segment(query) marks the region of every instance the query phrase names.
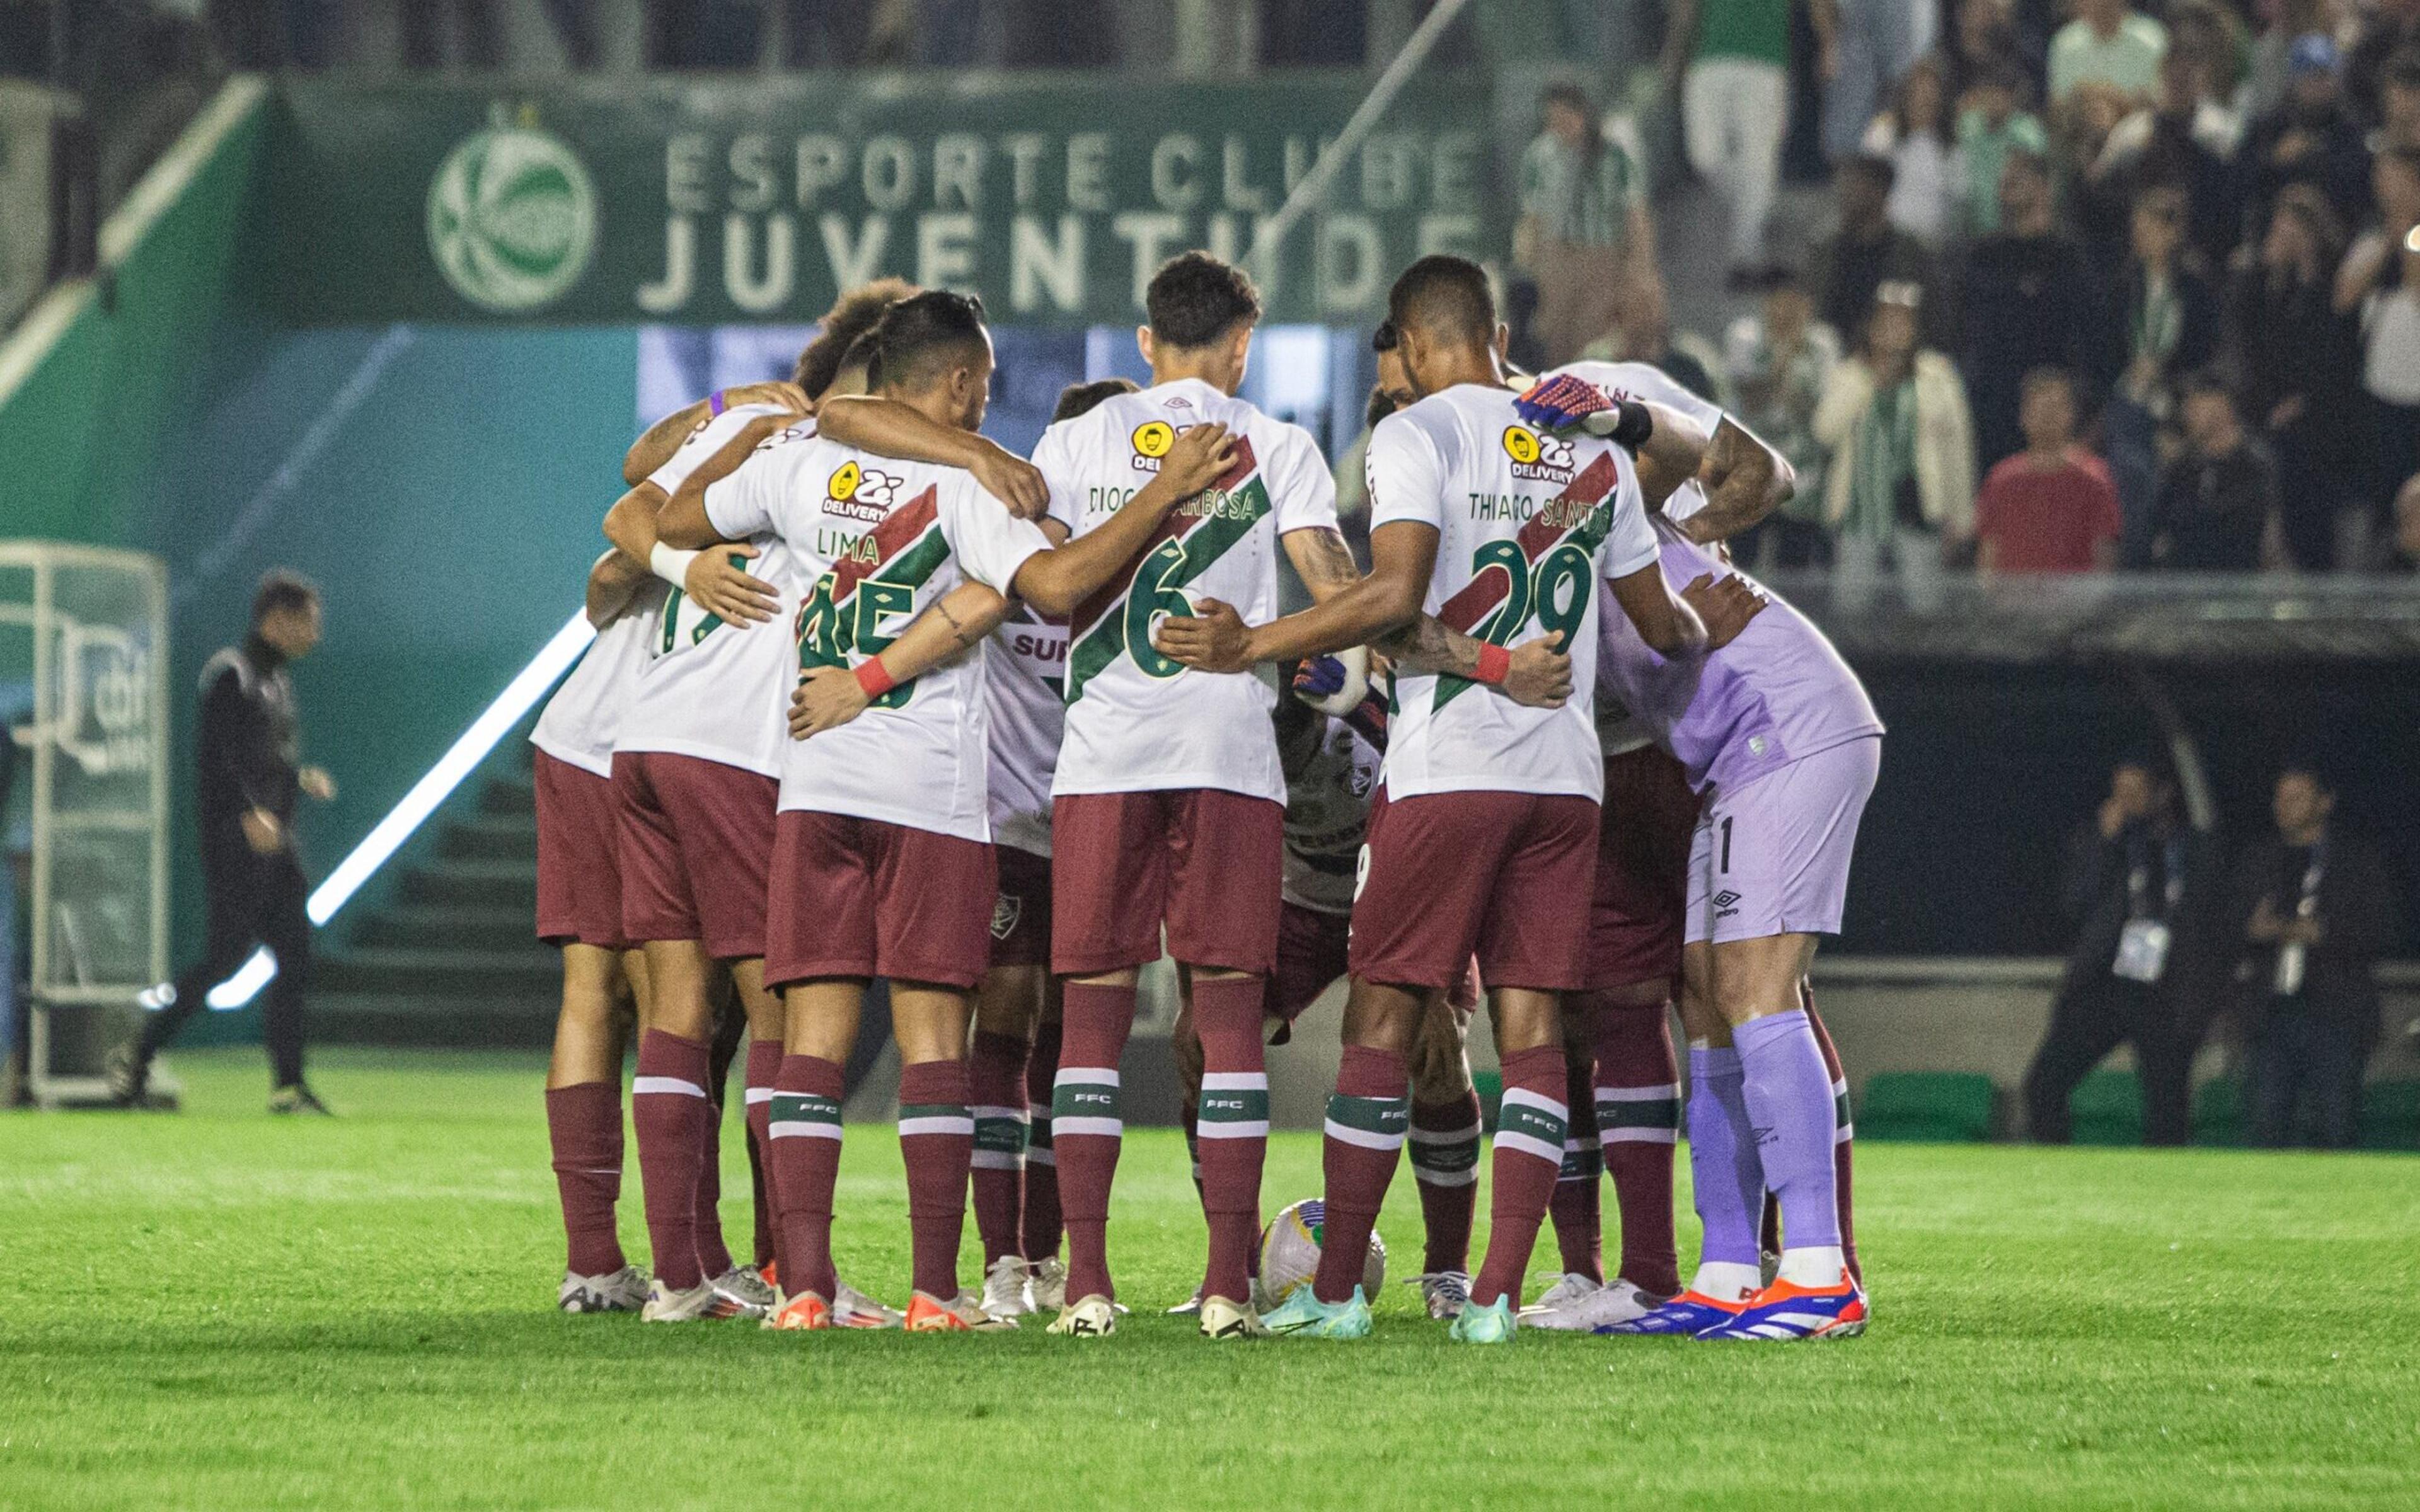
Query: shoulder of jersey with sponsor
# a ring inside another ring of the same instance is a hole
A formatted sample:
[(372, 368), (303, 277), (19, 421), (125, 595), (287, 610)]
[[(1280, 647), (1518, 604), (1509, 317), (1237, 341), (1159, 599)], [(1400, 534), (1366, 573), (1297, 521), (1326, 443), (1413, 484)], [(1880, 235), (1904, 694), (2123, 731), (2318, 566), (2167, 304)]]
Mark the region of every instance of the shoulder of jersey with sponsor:
[(817, 433), (813, 420), (802, 417), (797, 422), (768, 435), (754, 449), (759, 453), (770, 451), (780, 446), (814, 439)]
[(1568, 484), (1575, 473), (1576, 450), (1573, 442), (1558, 436), (1541, 433), (1522, 424), (1507, 424), (1499, 442), (1511, 464), (1511, 471), (1517, 480)]

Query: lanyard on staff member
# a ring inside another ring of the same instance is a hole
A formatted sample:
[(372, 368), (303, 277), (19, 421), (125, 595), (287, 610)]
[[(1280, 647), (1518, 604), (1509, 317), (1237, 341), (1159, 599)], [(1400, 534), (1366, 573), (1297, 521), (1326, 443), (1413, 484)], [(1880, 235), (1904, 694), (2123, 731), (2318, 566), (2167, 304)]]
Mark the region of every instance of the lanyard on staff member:
[[(2273, 994), (2277, 996), (2296, 996), (2304, 983), (2306, 963), (2307, 947), (2300, 941), (2287, 942), (2279, 947), (2273, 980)], [(2319, 889), (2324, 872), (2326, 858), (2326, 842), (2324, 837), (2311, 846), (2311, 854), (2301, 881), (2300, 895), (2292, 917), (2299, 921), (2307, 921), (2317, 917)]]
[(2156, 984), (2163, 977), (2173, 933), (2168, 920), (2180, 903), (2184, 887), (2184, 846), (2180, 838), (2171, 836), (2164, 844), (2164, 878), (2155, 913), (2147, 849), (2138, 840), (2129, 845), (2131, 864), (2128, 875), (2129, 911), (2111, 969), (2116, 977), (2146, 984)]

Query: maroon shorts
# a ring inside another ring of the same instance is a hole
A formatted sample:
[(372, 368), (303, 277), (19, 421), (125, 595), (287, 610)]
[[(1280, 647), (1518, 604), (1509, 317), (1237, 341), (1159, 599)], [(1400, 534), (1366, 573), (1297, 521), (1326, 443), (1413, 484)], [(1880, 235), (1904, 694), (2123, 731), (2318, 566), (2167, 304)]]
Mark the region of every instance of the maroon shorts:
[(537, 883), (536, 933), (542, 940), (558, 945), (577, 943), (611, 949), (625, 949), (618, 858), (618, 798), (612, 780), (537, 749), (533, 764), (537, 832)]
[(1336, 980), (1347, 974), (1350, 916), (1326, 913), (1285, 902), (1281, 911), (1275, 968), (1265, 998), (1266, 1014), (1292, 1023)]
[(1168, 953), (1186, 964), (1268, 975), (1275, 968), (1281, 898), (1283, 808), (1277, 802), (1213, 788), (1060, 796), (1053, 801), (1053, 969), (1062, 976), (1090, 975), (1141, 965), (1159, 958), (1164, 921)]
[(1686, 904), (1689, 852), (1699, 803), (1680, 763), (1652, 746), (1606, 759), (1606, 788), (1590, 917), (1587, 987), (1593, 991), (1676, 978), (1679, 971)]
[(783, 810), (775, 828), (765, 978), (768, 987), (816, 978), (875, 978), (971, 989), (979, 983), (990, 961), (990, 923), (997, 899), (994, 848), (987, 843), (880, 821), (817, 811)]
[(716, 959), (746, 959), (765, 954), (767, 882), (779, 783), (771, 777), (709, 760), (663, 752), (616, 752), (613, 780), (619, 799), (619, 856), (624, 934), (630, 941), (699, 940)]
[(1574, 991), (1586, 980), (1589, 898), (1597, 849), (1598, 805), (1585, 797), (1498, 792), (1466, 792), (1392, 798), (1371, 819), (1363, 884), (1355, 909), (1350, 962), (1354, 978), (1385, 985), (1435, 990), (1451, 989), (1475, 953), (1485, 987)]
[(1009, 845), (993, 845), (997, 868), (997, 895), (990, 921), (990, 965), (995, 966), (1049, 966), (1052, 928), (1052, 871), (1050, 859)]

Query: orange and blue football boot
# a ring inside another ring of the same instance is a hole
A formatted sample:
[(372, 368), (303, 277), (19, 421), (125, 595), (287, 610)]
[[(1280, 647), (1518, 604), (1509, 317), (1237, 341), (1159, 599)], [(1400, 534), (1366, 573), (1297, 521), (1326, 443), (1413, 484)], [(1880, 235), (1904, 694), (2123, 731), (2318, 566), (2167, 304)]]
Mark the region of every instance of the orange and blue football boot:
[(1708, 1331), (1724, 1327), (1739, 1318), (1747, 1301), (1727, 1302), (1692, 1290), (1685, 1290), (1635, 1319), (1596, 1327), (1592, 1332), (1601, 1335), (1655, 1335), (1705, 1336)]
[(1855, 1281), (1845, 1273), (1829, 1287), (1808, 1288), (1777, 1278), (1748, 1300), (1746, 1306), (1730, 1320), (1709, 1328), (1697, 1336), (1707, 1339), (1778, 1341), (1854, 1336), (1864, 1332), (1868, 1319), (1867, 1300)]

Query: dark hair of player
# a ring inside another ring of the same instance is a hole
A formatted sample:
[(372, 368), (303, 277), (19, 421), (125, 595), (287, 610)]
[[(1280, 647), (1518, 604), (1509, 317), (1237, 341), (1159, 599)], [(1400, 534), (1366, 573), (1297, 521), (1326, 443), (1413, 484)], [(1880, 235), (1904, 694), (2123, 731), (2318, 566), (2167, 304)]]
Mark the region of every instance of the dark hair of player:
[(284, 610), (305, 609), (317, 605), (320, 598), (319, 590), (312, 580), (292, 569), (273, 568), (264, 574), (257, 584), (253, 601), (251, 622), (256, 628), (271, 614)]
[(1384, 353), (1395, 350), (1399, 345), (1400, 339), (1398, 331), (1391, 318), (1381, 322), (1373, 332), (1372, 339), (1372, 350), (1375, 353)]
[(1374, 385), (1371, 393), (1365, 411), (1365, 427), (1373, 429), (1383, 420), (1396, 411), (1396, 404), (1383, 385)]
[(980, 297), (935, 288), (896, 301), (885, 312), (871, 332), (876, 347), (868, 372), (869, 390), (914, 389), (985, 347), (987, 340)]
[(1493, 339), (1497, 322), (1497, 307), (1483, 270), (1475, 261), (1438, 253), (1418, 259), (1395, 281), (1388, 297), (1388, 322), (1399, 331), (1415, 327), (1434, 339), (1459, 345), (1484, 346)]
[(1231, 333), (1238, 325), (1256, 325), (1262, 315), (1262, 301), (1250, 278), (1240, 269), (1202, 252), (1187, 252), (1170, 260), (1156, 272), (1146, 290), (1146, 317), (1155, 339), (1183, 350), (1204, 347)]
[(1140, 386), (1128, 378), (1114, 377), (1088, 382), (1069, 384), (1061, 393), (1054, 407), (1050, 423), (1055, 424), (1079, 417), (1109, 399), (1123, 394), (1140, 392)]
[(2040, 389), (2055, 386), (2066, 391), (2071, 399), (2075, 396), (2075, 384), (2073, 375), (2065, 368), (2055, 364), (2044, 363), (2026, 369), (2021, 380), (2021, 397), (2029, 398)]
[(820, 397), (847, 365), (851, 349), (893, 303), (918, 294), (917, 286), (902, 278), (884, 277), (843, 294), (822, 319), (816, 336), (801, 350), (793, 378), (811, 399)]

